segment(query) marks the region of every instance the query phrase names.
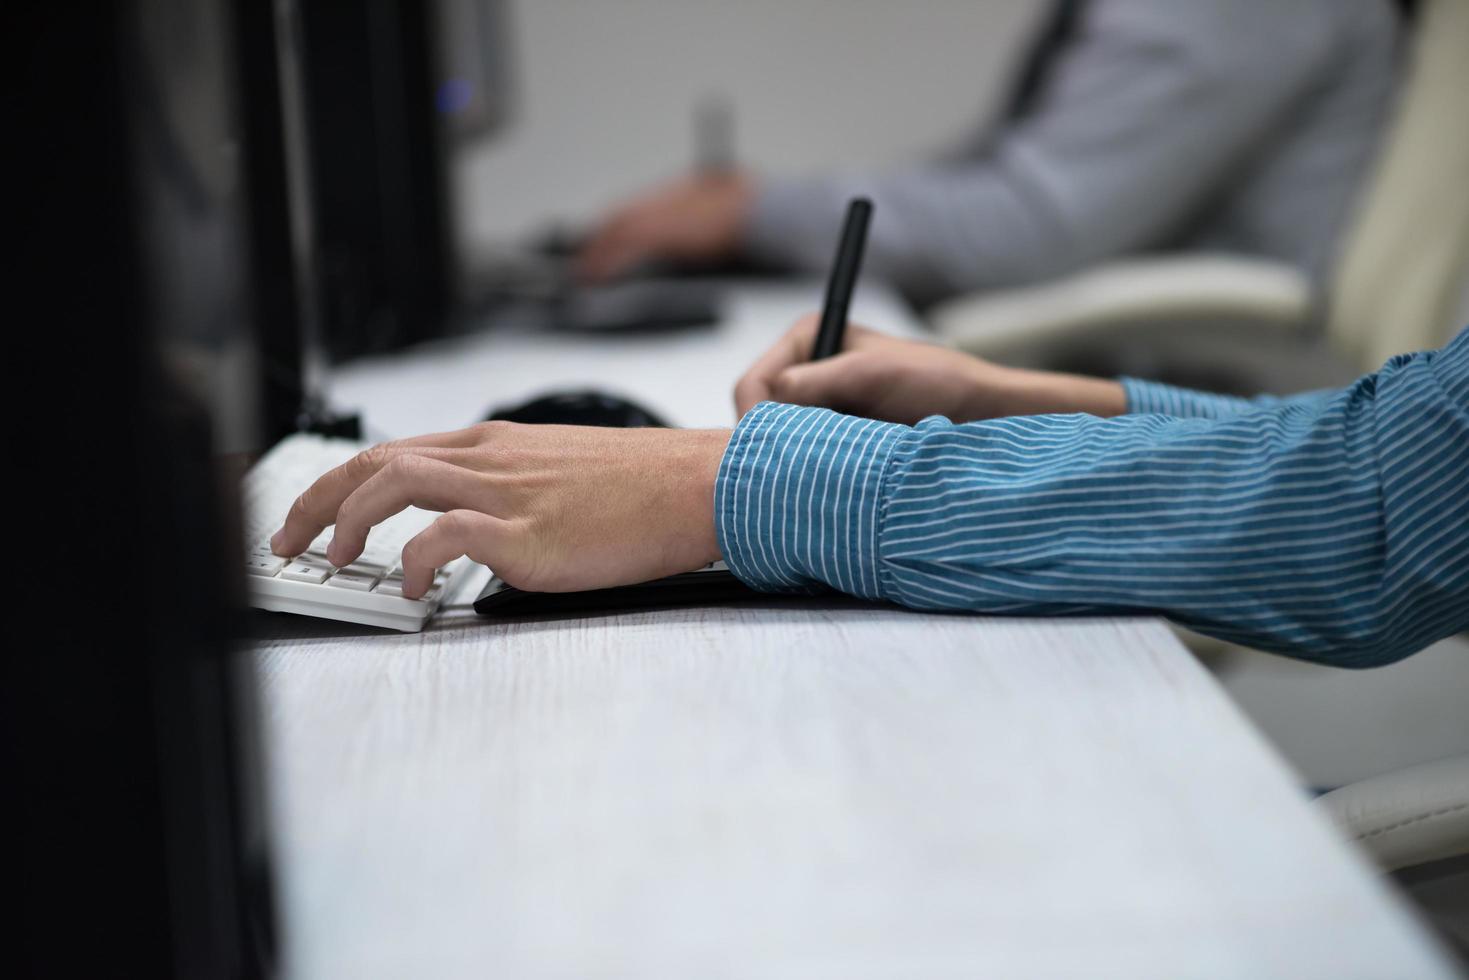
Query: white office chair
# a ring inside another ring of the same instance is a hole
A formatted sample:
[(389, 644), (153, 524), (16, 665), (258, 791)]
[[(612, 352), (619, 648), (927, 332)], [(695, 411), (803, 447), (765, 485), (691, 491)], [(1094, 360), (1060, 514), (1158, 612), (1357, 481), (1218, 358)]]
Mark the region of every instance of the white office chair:
[(1469, 854), (1469, 754), (1413, 766), (1357, 782), (1320, 796), (1317, 802), (1344, 835), (1367, 851), (1383, 871), (1394, 871)]
[(1346, 838), (1365, 850), (1383, 872), (1392, 873), (1397, 885), (1410, 895), (1447, 942), (1469, 965), (1469, 754), (1402, 769), (1354, 783), (1321, 796), (1316, 803)]
[(1093, 354), (1097, 366), (1145, 376), (1194, 375), (1203, 367), (1243, 388), (1281, 391), (1335, 384), (1377, 367), (1395, 353), (1441, 346), (1457, 328), (1458, 307), (1469, 276), (1469, 127), (1462, 123), (1469, 84), (1469, 0), (1426, 0), (1420, 11), (1395, 114), (1349, 230), (1325, 297), (1315, 297), (1306, 276), (1286, 264), (1223, 255), (1185, 255), (1115, 261), (1051, 283), (959, 298), (934, 308), (929, 317), (940, 337), (961, 349), (1004, 363), (1076, 368)]

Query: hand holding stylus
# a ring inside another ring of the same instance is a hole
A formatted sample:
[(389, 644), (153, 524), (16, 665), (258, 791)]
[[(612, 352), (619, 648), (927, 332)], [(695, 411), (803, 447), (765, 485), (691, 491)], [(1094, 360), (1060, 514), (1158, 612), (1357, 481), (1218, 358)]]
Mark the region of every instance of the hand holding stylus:
[(818, 362), (809, 359), (818, 330), (818, 317), (814, 314), (802, 318), (745, 373), (733, 391), (739, 415), (764, 400), (830, 408), (846, 414), (911, 425), (930, 415), (941, 415), (958, 422), (1015, 415), (1080, 412), (1101, 416), (1121, 415), (1126, 409), (1125, 393), (1115, 381), (1004, 367), (937, 344), (893, 337), (856, 324), (848, 326), (843, 352)]

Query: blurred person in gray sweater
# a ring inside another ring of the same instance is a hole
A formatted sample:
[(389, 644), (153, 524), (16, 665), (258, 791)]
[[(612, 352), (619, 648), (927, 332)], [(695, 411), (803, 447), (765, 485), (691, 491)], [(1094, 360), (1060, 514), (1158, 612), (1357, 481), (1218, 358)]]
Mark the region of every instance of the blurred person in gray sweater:
[(947, 158), (884, 173), (785, 178), (736, 171), (695, 175), (667, 184), (613, 210), (588, 237), (576, 260), (585, 281), (609, 280), (649, 262), (704, 264), (739, 259), (796, 271), (825, 270), (847, 199), (864, 194), (876, 203), (866, 270), (899, 286), (916, 302), (1051, 279), (1111, 258), (1134, 254), (1203, 250), (1285, 261), (1320, 282), (1327, 273), (1392, 105), (1403, 15), (1393, 0), (1060, 0), (1042, 28), (997, 122)]

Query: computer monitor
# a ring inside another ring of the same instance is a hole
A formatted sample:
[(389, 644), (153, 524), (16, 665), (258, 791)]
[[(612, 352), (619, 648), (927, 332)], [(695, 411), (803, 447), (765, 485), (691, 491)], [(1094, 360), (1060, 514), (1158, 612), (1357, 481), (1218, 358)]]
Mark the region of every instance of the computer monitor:
[(459, 277), (451, 170), (458, 149), (495, 133), (509, 117), (511, 98), (507, 13), (501, 0), (385, 0), (364, 4), (299, 0), (305, 119), (324, 346), (334, 360), (393, 349), (441, 335), (452, 315)]

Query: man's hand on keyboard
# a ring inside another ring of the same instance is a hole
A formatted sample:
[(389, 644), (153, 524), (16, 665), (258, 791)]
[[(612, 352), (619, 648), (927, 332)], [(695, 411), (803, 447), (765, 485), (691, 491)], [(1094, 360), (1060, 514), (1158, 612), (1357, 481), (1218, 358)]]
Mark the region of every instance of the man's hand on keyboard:
[(404, 595), (415, 599), (430, 588), (435, 570), (464, 554), (490, 567), (509, 584), (529, 591), (571, 591), (636, 583), (701, 567), (720, 558), (715, 535), (713, 504), (715, 477), (731, 432), (726, 430), (613, 429), (487, 422), (467, 429), (378, 445), (322, 476), (296, 500), (270, 545), (281, 556), (300, 555), (326, 526), (336, 525), (327, 557), (340, 568), (361, 555), (371, 527), (412, 505), (443, 514), (403, 548)]

